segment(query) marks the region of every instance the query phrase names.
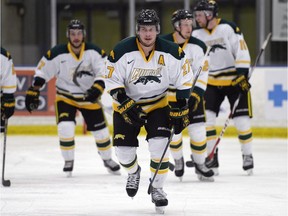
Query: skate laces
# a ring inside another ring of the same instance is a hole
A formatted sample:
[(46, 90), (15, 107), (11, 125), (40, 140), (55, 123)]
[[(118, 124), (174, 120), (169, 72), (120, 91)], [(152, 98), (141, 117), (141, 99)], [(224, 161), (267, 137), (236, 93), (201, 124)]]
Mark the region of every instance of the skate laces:
[(183, 169), (184, 164), (182, 158), (177, 160), (176, 158), (175, 161), (175, 170), (179, 170)]
[(128, 176), (126, 188), (133, 189), (137, 189), (139, 184), (140, 177), (139, 172), (139, 167), (137, 171), (135, 172), (137, 173), (129, 174), (128, 175)]
[(164, 192), (162, 188), (153, 188), (151, 193), (154, 200), (161, 200), (166, 199), (167, 194)]

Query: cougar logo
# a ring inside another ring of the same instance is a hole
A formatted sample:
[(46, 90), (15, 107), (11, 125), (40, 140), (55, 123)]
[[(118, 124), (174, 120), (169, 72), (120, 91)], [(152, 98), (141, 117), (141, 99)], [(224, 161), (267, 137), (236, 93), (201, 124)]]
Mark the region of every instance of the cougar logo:
[(93, 77), (93, 74), (89, 71), (78, 71), (80, 67), (80, 65), (84, 62), (82, 61), (81, 61), (75, 70), (74, 74), (73, 75), (73, 82), (78, 86), (80, 86), (79, 81), (78, 83), (77, 78), (82, 78), (82, 76), (89, 76)]
[(114, 140), (119, 139), (125, 140), (123, 139), (125, 139), (125, 135), (121, 134), (116, 134), (114, 138)]
[(161, 80), (158, 78), (162, 77), (161, 75), (159, 76), (145, 76), (139, 77), (139, 79), (135, 82), (133, 84), (141, 83), (145, 85), (149, 82), (154, 82), (161, 83)]

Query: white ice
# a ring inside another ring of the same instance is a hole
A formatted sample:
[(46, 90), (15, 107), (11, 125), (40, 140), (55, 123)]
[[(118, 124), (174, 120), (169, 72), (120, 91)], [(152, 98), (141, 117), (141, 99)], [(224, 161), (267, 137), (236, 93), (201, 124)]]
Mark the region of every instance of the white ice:
[[(155, 209), (147, 192), (150, 174), (149, 169), (149, 155), (146, 142), (142, 136), (138, 152), (138, 160), (142, 168), (140, 187), (136, 196), (132, 199), (128, 197), (125, 190), (126, 178), (126, 172), (122, 168), (120, 177), (108, 174), (98, 154), (92, 136), (76, 136), (76, 151), (74, 171), (72, 178), (67, 178), (62, 171), (64, 163), (59, 148), (57, 136), (7, 136), (7, 143), (5, 179), (11, 179), (11, 187), (0, 187), (1, 193), (0, 216), (123, 216), (155, 215)], [(168, 196), (169, 203), (165, 211), (165, 215), (175, 216), (287, 216), (287, 139), (254, 139), (254, 157), (255, 167), (253, 176), (248, 176), (242, 169), (242, 159), (239, 145), (236, 138), (224, 138), (220, 142), (219, 158), (220, 162), (220, 175), (215, 178), (215, 182), (210, 183), (198, 181), (193, 168), (186, 168), (182, 183), (170, 171), (164, 189)], [(189, 157), (188, 136), (185, 140), (184, 154), (186, 161)], [(1, 138), (1, 168), (2, 166), (2, 142)]]

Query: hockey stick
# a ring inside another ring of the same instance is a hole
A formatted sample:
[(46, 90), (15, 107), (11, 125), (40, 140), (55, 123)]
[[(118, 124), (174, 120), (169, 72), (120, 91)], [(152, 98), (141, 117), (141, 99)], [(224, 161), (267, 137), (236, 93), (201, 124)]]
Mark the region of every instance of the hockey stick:
[[(218, 46), (212, 46), (212, 47), (210, 46), (208, 47), (202, 61), (202, 63), (198, 69), (194, 77), (193, 84), (192, 82), (191, 92), (193, 91), (199, 76), (203, 69), (203, 64), (204, 66), (205, 62), (211, 51), (213, 51), (217, 48), (223, 48), (221, 47), (217, 45)], [(170, 171), (174, 171), (175, 167), (175, 165), (169, 161), (169, 169)]]
[(4, 176), (5, 170), (5, 164), (6, 148), (7, 133), (8, 121), (6, 117), (4, 121), (5, 122), (4, 125), (4, 135), (3, 150), (3, 157), (2, 172), (2, 185), (6, 187), (10, 187), (11, 183), (10, 180), (5, 180)]
[[(217, 139), (210, 154), (209, 153), (208, 157), (210, 161), (214, 156), (214, 153), (219, 143), (227, 128), (229, 124), (229, 122), (233, 115), (238, 105), (241, 98), (242, 94), (240, 93), (234, 104), (232, 109), (228, 117), (225, 122), (224, 126), (220, 133), (220, 134)], [(254, 71), (257, 64), (263, 52), (264, 52), (267, 45), (271, 38), (272, 34), (271, 31), (267, 36), (264, 42), (263, 43), (259, 53), (256, 58), (255, 62), (248, 75), (248, 80), (249, 80), (251, 76)]]
[(166, 153), (171, 141), (175, 131), (174, 126), (172, 126), (171, 133), (171, 134), (166, 145), (162, 155), (160, 159), (159, 163), (153, 176), (152, 181), (150, 178), (150, 182), (148, 188), (148, 194), (150, 194), (152, 190), (152, 185), (155, 179), (162, 164), (163, 160), (164, 157)]

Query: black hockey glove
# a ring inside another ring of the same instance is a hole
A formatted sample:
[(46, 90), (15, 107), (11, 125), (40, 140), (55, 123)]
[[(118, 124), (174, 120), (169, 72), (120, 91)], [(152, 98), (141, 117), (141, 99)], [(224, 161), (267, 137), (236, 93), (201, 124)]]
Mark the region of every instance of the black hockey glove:
[(129, 98), (128, 98), (119, 106), (118, 107), (119, 113), (121, 114), (125, 121), (126, 122), (132, 125), (139, 126), (137, 127), (142, 127), (147, 121), (147, 115), (142, 109), (139, 105), (137, 105), (135, 101), (133, 99)]
[(186, 128), (189, 124), (189, 116), (188, 118), (189, 109), (186, 103), (185, 99), (180, 99), (182, 100), (178, 100), (176, 103), (172, 103), (170, 106), (170, 113), (169, 111), (170, 121), (171, 125), (175, 127), (174, 128), (175, 134), (178, 134), (182, 132), (182, 130)]
[(31, 88), (30, 86), (26, 92), (25, 103), (26, 108), (30, 113), (34, 110), (38, 108), (40, 101), (39, 102), (40, 91), (38, 90), (34, 90), (34, 88), (32, 85)]
[(194, 112), (197, 110), (199, 103), (201, 99), (199, 95), (197, 93), (193, 92), (192, 92), (188, 102), (189, 109), (190, 109)]
[(91, 102), (92, 103), (96, 103), (101, 95), (102, 95), (103, 91), (104, 91), (105, 85), (103, 81), (95, 81), (95, 82), (91, 88), (87, 90), (87, 91), (84, 97), (85, 99), (86, 100)]
[(237, 87), (241, 94), (242, 93), (247, 93), (251, 87), (250, 82), (249, 84), (247, 77), (243, 75), (240, 75), (238, 76), (232, 80), (232, 81), (231, 85), (235, 87)]
[(15, 101), (14, 94), (6, 94), (4, 93), (1, 98), (1, 119), (8, 119), (14, 114), (15, 108)]

